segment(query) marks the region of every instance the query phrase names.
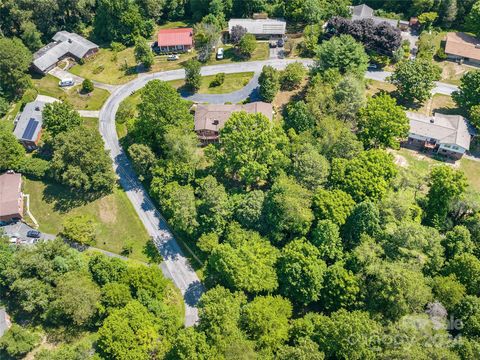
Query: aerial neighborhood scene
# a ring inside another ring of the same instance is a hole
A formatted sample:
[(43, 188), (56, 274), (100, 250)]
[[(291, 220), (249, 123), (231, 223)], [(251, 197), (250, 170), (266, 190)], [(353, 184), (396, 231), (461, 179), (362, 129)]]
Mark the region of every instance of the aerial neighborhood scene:
[(480, 0), (20, 0), (4, 0), (0, 2), (0, 360), (431, 360), (477, 360), (480, 354)]

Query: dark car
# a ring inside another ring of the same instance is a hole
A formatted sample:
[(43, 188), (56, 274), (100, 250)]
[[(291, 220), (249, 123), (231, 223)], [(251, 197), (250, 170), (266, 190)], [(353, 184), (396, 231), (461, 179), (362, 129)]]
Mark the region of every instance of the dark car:
[(269, 43), (269, 47), (272, 48), (276, 48), (277, 46), (277, 42), (275, 41), (270, 41)]
[(27, 237), (32, 238), (40, 238), (41, 234), (39, 231), (35, 230), (31, 230), (27, 232)]
[(277, 43), (278, 45), (278, 47), (283, 47), (285, 43), (283, 39), (279, 39)]

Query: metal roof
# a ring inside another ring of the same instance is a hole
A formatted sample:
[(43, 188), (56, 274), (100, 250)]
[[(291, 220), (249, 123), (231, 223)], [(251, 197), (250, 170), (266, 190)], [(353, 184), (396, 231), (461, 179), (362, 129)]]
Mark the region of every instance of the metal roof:
[(284, 35), (286, 31), (286, 21), (279, 19), (230, 19), (228, 24), (230, 33), (233, 27), (239, 25), (247, 29), (247, 32), (256, 35)]
[(193, 28), (177, 28), (175, 29), (163, 29), (159, 30), (158, 35), (157, 41), (159, 46), (178, 46), (176, 45), (193, 46)]
[(99, 46), (75, 33), (70, 33), (66, 31), (61, 31), (54, 34), (53, 41), (35, 53), (33, 63), (39, 70), (43, 72), (53, 66), (63, 57), (68, 54), (70, 54), (77, 58), (82, 58), (91, 50), (98, 48)]

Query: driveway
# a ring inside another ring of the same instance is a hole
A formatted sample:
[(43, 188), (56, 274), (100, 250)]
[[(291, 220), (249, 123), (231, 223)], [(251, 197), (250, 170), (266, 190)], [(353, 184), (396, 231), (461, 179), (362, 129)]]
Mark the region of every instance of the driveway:
[(410, 53), (414, 55), (416, 54), (418, 49), (417, 45), (418, 39), (419, 41), (419, 36), (414, 33), (410, 31), (402, 31), (401, 34), (402, 40), (407, 40), (410, 44)]
[[(0, 227), (5, 233), (5, 235), (10, 236), (8, 237), (14, 236), (18, 237), (23, 240), (27, 240), (32, 238), (27, 237), (27, 232), (31, 230), (36, 230), (23, 222), (17, 222), (17, 223), (4, 226)], [(55, 236), (53, 235), (41, 233), (41, 235), (40, 239), (47, 240), (51, 240), (55, 239)]]
[[(58, 67), (56, 67), (49, 71), (49, 74), (61, 80), (69, 78), (73, 79), (75, 85), (81, 85), (84, 80), (84, 78), (80, 77)], [(95, 87), (99, 88), (104, 89), (110, 92), (114, 91), (115, 89), (119, 87), (118, 85), (106, 84), (100, 82), (94, 81), (92, 81)]]

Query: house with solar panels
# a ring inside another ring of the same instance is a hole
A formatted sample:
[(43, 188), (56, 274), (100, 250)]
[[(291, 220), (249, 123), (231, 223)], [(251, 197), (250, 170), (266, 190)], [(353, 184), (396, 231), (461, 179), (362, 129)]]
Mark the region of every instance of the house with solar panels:
[(28, 150), (35, 150), (38, 146), (41, 137), (43, 120), (42, 113), (46, 104), (54, 101), (55, 100), (39, 96), (32, 102), (26, 104), (21, 114), (16, 118), (15, 122), (14, 135), (24, 146)]

